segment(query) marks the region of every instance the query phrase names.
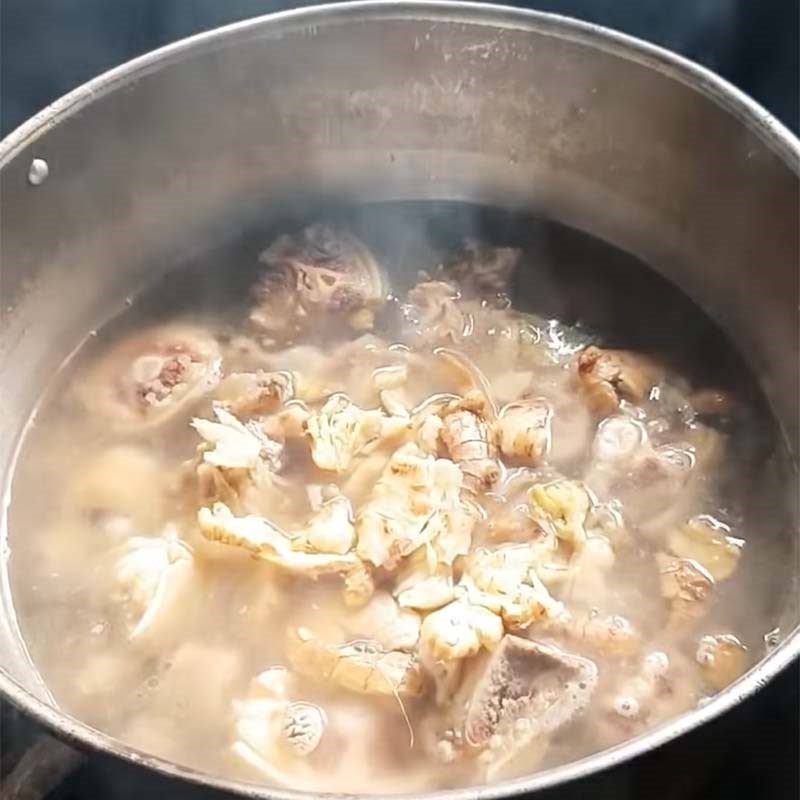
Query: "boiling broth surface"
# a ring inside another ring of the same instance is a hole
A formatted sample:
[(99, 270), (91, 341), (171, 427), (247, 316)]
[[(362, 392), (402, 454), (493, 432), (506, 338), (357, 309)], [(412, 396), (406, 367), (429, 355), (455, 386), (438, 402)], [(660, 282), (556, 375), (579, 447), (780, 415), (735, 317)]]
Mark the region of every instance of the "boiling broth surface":
[(294, 221), (254, 242), (271, 246), (260, 263), (244, 244), (173, 272), (88, 343), (57, 375), (27, 433), (11, 492), (11, 574), (17, 610), (30, 653), (57, 702), (68, 712), (140, 749), (205, 771), (311, 791), (416, 791), (502, 779), (559, 764), (608, 747), (697, 705), (734, 680), (764, 653), (762, 640), (777, 614), (766, 586), (747, 572), (751, 548), (759, 548), (749, 511), (774, 448), (773, 431), (736, 359), (712, 325), (678, 293), (620, 254), (561, 229), (489, 212), (390, 206), (369, 210), (312, 231)]

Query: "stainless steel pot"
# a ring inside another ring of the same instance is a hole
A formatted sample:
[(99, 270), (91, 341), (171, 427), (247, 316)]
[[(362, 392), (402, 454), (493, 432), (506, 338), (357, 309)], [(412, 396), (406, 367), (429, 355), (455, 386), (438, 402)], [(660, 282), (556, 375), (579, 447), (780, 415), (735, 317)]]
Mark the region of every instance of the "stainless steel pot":
[[(241, 209), (260, 208), (267, 198), (303, 192), (352, 199), (460, 199), (536, 210), (634, 252), (688, 292), (723, 326), (757, 375), (796, 457), (798, 450), (798, 243), (800, 143), (761, 108), (712, 74), (663, 50), (598, 27), (548, 15), (463, 3), (374, 3), (308, 9), (247, 21), (176, 43), (97, 78), (41, 112), (0, 144), (2, 192), (2, 325), (0, 336), (0, 474), (9, 476), (20, 431), (52, 367), (90, 330), (121, 308), (121, 300), (189, 246), (196, 249), (229, 231)], [(509, 796), (574, 779), (623, 761), (702, 724), (758, 689), (800, 652), (797, 607), (797, 535), (765, 543), (771, 557), (793, 565), (792, 578), (774, 589), (784, 610), (783, 641), (749, 673), (706, 705), (606, 753), (520, 780), (484, 789), (443, 793), (449, 800)], [(16, 626), (5, 576), (0, 621), (0, 692), (65, 740), (172, 776), (255, 797), (292, 798), (299, 794), (224, 781), (134, 751), (59, 711), (29, 662)], [(795, 530), (797, 485), (788, 489)]]

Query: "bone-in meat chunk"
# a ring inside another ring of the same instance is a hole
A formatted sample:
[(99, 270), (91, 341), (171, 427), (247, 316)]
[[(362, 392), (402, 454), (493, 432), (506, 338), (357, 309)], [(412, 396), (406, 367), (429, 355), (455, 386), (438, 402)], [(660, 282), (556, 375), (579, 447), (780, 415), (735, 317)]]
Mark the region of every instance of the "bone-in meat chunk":
[(467, 712), (464, 731), (466, 741), (474, 747), (485, 748), (494, 736), (499, 736), (506, 744), (497, 758), (507, 759), (535, 737), (550, 734), (568, 723), (588, 705), (597, 683), (597, 668), (592, 661), (563, 651), (558, 648), (507, 634), (492, 655), (475, 687)]
[(654, 382), (653, 370), (643, 359), (627, 352), (614, 350), (605, 350), (590, 345), (579, 354), (577, 361), (578, 376), (589, 406), (601, 417), (614, 413), (619, 406), (620, 400), (637, 402), (643, 399)]
[(371, 326), (371, 313), (383, 299), (384, 289), (382, 273), (373, 255), (364, 243), (348, 232), (321, 223), (310, 226), (296, 236), (281, 236), (261, 254), (260, 260), (267, 268), (254, 290), (256, 304), (249, 317), (253, 323), (273, 336), (288, 338), (312, 325), (323, 313), (349, 316), (358, 330)]

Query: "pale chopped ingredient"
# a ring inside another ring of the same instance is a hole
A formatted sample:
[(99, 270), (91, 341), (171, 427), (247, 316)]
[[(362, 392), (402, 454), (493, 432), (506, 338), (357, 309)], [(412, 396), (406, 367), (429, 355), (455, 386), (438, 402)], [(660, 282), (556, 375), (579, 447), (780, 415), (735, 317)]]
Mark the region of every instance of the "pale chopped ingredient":
[(346, 606), (357, 607), (366, 603), (373, 594), (375, 590), (373, 575), (369, 567), (359, 559), (356, 564), (345, 573), (344, 580), (343, 596)]
[(447, 570), (443, 569), (439, 573), (420, 580), (405, 588), (399, 588), (396, 595), (398, 602), (401, 606), (422, 611), (434, 610), (450, 602), (454, 596), (454, 588), (452, 579)]
[(213, 466), (228, 469), (240, 469), (254, 471), (265, 465), (274, 470), (278, 468), (282, 451), (282, 445), (268, 438), (254, 423), (243, 424), (233, 414), (218, 406), (213, 409), (218, 422), (197, 418), (192, 419), (192, 426), (211, 447), (203, 451), (202, 457), (205, 462)]
[(287, 656), (292, 667), (302, 675), (331, 682), (342, 688), (359, 693), (390, 695), (415, 695), (422, 692), (424, 681), (424, 675), (416, 656), (397, 650), (386, 650), (375, 640), (362, 640), (339, 644), (328, 643), (306, 628), (299, 628), (290, 632), (287, 645)]
[(471, 603), (483, 606), (500, 615), (507, 627), (523, 629), (540, 619), (559, 619), (564, 613), (564, 605), (552, 598), (537, 574), (536, 569), (549, 555), (547, 547), (525, 544), (504, 546), (493, 550), (478, 548), (469, 555), (459, 587), (466, 591), (466, 595)]
[(747, 649), (735, 636), (728, 634), (703, 636), (699, 641), (696, 653), (696, 660), (702, 669), (704, 679), (710, 687), (716, 690), (721, 690), (738, 678), (744, 672), (747, 662)]
[(529, 464), (538, 464), (550, 450), (552, 408), (543, 398), (534, 400), (517, 402), (505, 406), (500, 412), (497, 423), (500, 449), (504, 456)]
[(681, 558), (690, 559), (698, 563), (717, 581), (726, 579), (732, 575), (736, 568), (744, 542), (730, 535), (730, 527), (709, 515), (699, 515), (672, 531), (668, 538), (668, 547), (673, 554)]
[(475, 605), (465, 599), (454, 601), (428, 615), (423, 621), (420, 640), (420, 649), (423, 659), (434, 661), (446, 661), (465, 658), (476, 655), (482, 648), (493, 649), (503, 636), (503, 622), (499, 616), (481, 605)]
[(321, 708), (313, 704), (302, 702), (294, 702), (289, 704), (284, 711), (281, 726), (281, 733), (284, 745), (292, 751), (293, 755), (304, 757), (313, 752), (319, 745), (327, 723), (325, 715)]
[(570, 543), (577, 548), (582, 547), (586, 539), (585, 523), (589, 509), (589, 497), (584, 487), (575, 482), (563, 479), (546, 484), (536, 484), (530, 488), (529, 497), (532, 518), (546, 533), (552, 533)]
[(423, 545), (406, 559), (397, 573), (393, 590), (399, 606), (424, 611), (433, 610), (449, 603), (454, 597), (454, 589), (451, 565), (439, 563), (432, 548)]
[(375, 593), (365, 606), (343, 620), (342, 624), (349, 635), (357, 639), (366, 639), (375, 641), (387, 650), (397, 650), (412, 651), (417, 645), (420, 634), (421, 621), (418, 614), (406, 608), (401, 608), (395, 599), (387, 592), (381, 591)]
[(378, 410), (363, 410), (357, 406), (344, 395), (332, 395), (324, 405), (320, 411), (310, 415), (305, 424), (306, 433), (311, 443), (312, 455), (315, 464), (321, 469), (337, 473), (345, 472), (350, 466), (353, 458), (370, 443), (380, 438), (384, 415)]
[(289, 699), (300, 691), (297, 681), (283, 667), (272, 667), (253, 679), (247, 698), (233, 701), (234, 729), (235, 742), (232, 746), (233, 753), (260, 773), (282, 786), (297, 783), (315, 785), (315, 771), (305, 761), (319, 746), (329, 724), (324, 710), (315, 704)]
[[(218, 502), (211, 508), (201, 508), (198, 514), (198, 521), (202, 533), (208, 540), (243, 549), (258, 557), (290, 571), (302, 573), (312, 577), (317, 575), (331, 573), (345, 574), (359, 565), (359, 558), (353, 553), (336, 553), (299, 550), (293, 548), (304, 546), (306, 531), (302, 531), (293, 538), (264, 518), (254, 515), (235, 517), (228, 507)], [(329, 513), (327, 509), (323, 509), (323, 513)]]
[(202, 508), (198, 513), (198, 521), (203, 535), (210, 540), (246, 549), (255, 555), (282, 552), (290, 546), (290, 539), (285, 533), (262, 517), (251, 515), (236, 518), (225, 504), (217, 503), (211, 508)]
[(431, 545), (440, 563), (451, 564), (456, 557), (468, 551), (475, 519), (474, 511), (461, 499), (462, 473), (453, 462), (423, 454), (415, 444), (409, 442), (395, 452), (367, 502), (356, 515), (357, 553), (363, 559), (377, 566), (392, 568), (422, 545)]
[(439, 451), (439, 438), (444, 426), (442, 418), (436, 414), (432, 414), (424, 417), (417, 434), (417, 439), (420, 449), (427, 454), (433, 455), (437, 455)]
[(262, 429), (266, 435), (279, 441), (286, 440), (299, 439), (305, 437), (306, 424), (311, 413), (302, 401), (294, 400), (287, 403), (285, 407), (276, 413), (265, 418), (262, 422)]
[(181, 615), (177, 611), (188, 596), (194, 570), (192, 550), (171, 530), (167, 530), (162, 537), (133, 537), (128, 540), (114, 566), (114, 575), (118, 599), (123, 609), (128, 622), (130, 639), (140, 641), (158, 641), (172, 629), (180, 626)]
[[(332, 498), (323, 503), (305, 527), (302, 536), (302, 547), (311, 551), (339, 554), (344, 554), (352, 550), (355, 543), (355, 531), (353, 523), (353, 517), (350, 501), (345, 497), (340, 495)], [(297, 540), (292, 544), (298, 549)]]

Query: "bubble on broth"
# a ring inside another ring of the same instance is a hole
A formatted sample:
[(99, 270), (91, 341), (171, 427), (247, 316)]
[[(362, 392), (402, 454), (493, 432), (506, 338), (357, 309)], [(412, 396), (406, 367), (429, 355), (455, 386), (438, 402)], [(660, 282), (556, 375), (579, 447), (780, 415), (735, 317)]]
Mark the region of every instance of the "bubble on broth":
[[(256, 256), (280, 235), (304, 230), (299, 220), (278, 221), (168, 274), (163, 283), (125, 302), (122, 317), (95, 333), (54, 379), (22, 446), (10, 507), (11, 578), (20, 625), (35, 662), (62, 708), (143, 749), (218, 774), (324, 791), (417, 791), (488, 781), (573, 760), (628, 738), (706, 700), (723, 682), (708, 685), (711, 646), (741, 644), (726, 660), (725, 682), (778, 642), (779, 602), (763, 578), (759, 536), (745, 498), (773, 490), (759, 485), (759, 470), (775, 453), (774, 428), (746, 372), (716, 329), (680, 294), (623, 253), (558, 226), (505, 212), (453, 204), (387, 204), (335, 212), (335, 222), (367, 244), (384, 271), (386, 303), (340, 277), (343, 252), (316, 240), (284, 257), (308, 291), (300, 298), (286, 294), (303, 325), (251, 327), (252, 285), (263, 271)], [(202, 331), (220, 351), (220, 374), (194, 392), (195, 359), (180, 342), (161, 347), (149, 388), (187, 400), (170, 415), (135, 410), (118, 426), (89, 412), (81, 387), (115, 347), (153, 329)], [(448, 273), (455, 259), (478, 252), (464, 237), (522, 251), (509, 285), (496, 292), (497, 267), (474, 296), (475, 272)], [(502, 667), (526, 713), (509, 716), (487, 667), (499, 646), (509, 657)], [(537, 446), (532, 416), (503, 414), (508, 404), (548, 410), (548, 446)], [(589, 694), (587, 706), (563, 728), (555, 711), (567, 692)], [(467, 740), (464, 709), (479, 729), (483, 750)], [(578, 360), (591, 344), (600, 350), (582, 376)], [(219, 263), (242, 265), (226, 286)], [(587, 663), (598, 680), (572, 679)], [(534, 643), (514, 650), (508, 637)]]

